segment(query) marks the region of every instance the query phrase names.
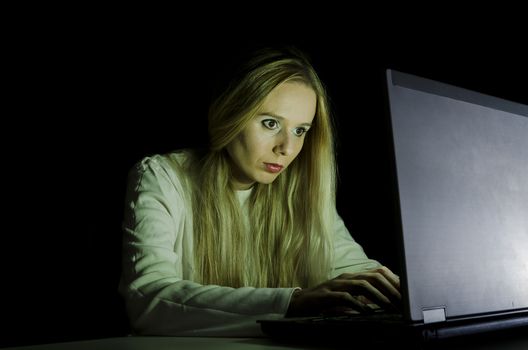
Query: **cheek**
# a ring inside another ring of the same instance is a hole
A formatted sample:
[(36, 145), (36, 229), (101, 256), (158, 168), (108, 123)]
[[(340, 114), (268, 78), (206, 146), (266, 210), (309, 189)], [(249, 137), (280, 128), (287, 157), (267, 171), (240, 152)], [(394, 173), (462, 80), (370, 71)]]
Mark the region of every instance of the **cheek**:
[(302, 149), (304, 144), (304, 138), (303, 140), (299, 140), (299, 141), (296, 145), (295, 152), (293, 154), (293, 158), (296, 158)]
[(231, 144), (227, 147), (227, 150), (230, 156), (234, 162), (240, 166), (241, 165), (242, 165), (247, 157), (247, 146), (244, 141), (245, 140), (241, 137), (238, 138), (234, 140), (233, 140)]
[(258, 160), (265, 149), (266, 143), (266, 138), (255, 134), (251, 132), (247, 132), (240, 135), (235, 147), (238, 158), (245, 163), (253, 163)]
[(263, 154), (270, 150), (273, 146), (273, 138), (265, 135), (258, 135), (260, 136), (253, 135), (253, 137), (247, 140), (246, 144), (248, 153), (254, 158), (259, 158)]

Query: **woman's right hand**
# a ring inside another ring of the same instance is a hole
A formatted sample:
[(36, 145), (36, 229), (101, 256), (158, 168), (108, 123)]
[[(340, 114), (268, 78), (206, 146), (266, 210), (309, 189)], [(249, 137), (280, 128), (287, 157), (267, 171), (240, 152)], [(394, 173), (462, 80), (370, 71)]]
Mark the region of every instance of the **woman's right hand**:
[(384, 309), (395, 311), (401, 308), (401, 298), (399, 277), (386, 267), (382, 267), (375, 269), (357, 273), (345, 273), (314, 287), (294, 291), (289, 306), (286, 317), (296, 317), (320, 315), (339, 315), (371, 311), (373, 307), (369, 304), (374, 304)]

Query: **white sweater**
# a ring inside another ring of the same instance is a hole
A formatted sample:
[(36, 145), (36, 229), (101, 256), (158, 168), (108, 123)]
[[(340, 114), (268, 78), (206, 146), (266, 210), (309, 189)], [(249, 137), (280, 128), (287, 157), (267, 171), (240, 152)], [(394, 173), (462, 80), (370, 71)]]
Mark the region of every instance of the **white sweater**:
[[(262, 335), (257, 319), (283, 318), (287, 310), (294, 288), (255, 288), (251, 287), (235, 288), (212, 285), (202, 285), (193, 281), (193, 216), (189, 181), (182, 165), (187, 156), (185, 152), (157, 155), (143, 159), (131, 170), (124, 214), (123, 267), (119, 290), (125, 300), (128, 314), (132, 327), (136, 333), (148, 335), (213, 336), (237, 336), (252, 337)], [(345, 272), (355, 272), (381, 266), (378, 262), (367, 258), (361, 246), (352, 239), (342, 220), (337, 214), (335, 229), (335, 257), (333, 277)], [(252, 190), (237, 192), (242, 206)]]

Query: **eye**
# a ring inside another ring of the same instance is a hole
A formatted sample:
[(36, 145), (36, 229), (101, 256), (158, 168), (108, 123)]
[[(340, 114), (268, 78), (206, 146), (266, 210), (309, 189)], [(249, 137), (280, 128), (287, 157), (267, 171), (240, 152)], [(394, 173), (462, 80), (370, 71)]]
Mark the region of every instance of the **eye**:
[(267, 120), (263, 120), (262, 123), (265, 127), (271, 130), (277, 129), (279, 126), (279, 122), (273, 119), (265, 119)]
[(293, 130), (294, 135), (295, 135), (299, 137), (306, 133), (308, 130), (306, 128), (302, 127), (298, 127)]

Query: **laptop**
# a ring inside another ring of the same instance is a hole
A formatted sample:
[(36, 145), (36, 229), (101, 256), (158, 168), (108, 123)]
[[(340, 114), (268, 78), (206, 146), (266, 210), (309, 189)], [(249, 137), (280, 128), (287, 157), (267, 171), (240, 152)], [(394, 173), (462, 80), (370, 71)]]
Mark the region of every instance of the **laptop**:
[(387, 102), (392, 133), (397, 211), (400, 221), (398, 232), (403, 310), (401, 315), (380, 314), (339, 317), (310, 317), (259, 321), (262, 331), (273, 338), (362, 336), (388, 339), (409, 338), (427, 341), (524, 327), (528, 326), (528, 106), (398, 71), (387, 69), (386, 74)]

